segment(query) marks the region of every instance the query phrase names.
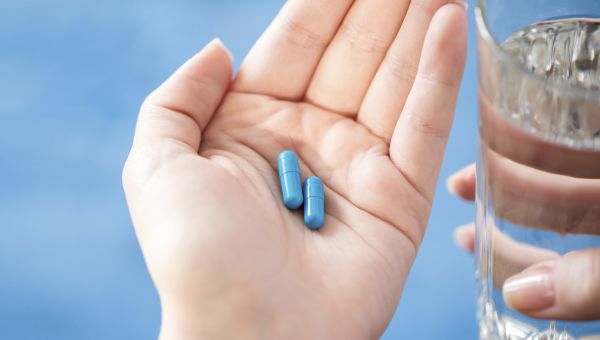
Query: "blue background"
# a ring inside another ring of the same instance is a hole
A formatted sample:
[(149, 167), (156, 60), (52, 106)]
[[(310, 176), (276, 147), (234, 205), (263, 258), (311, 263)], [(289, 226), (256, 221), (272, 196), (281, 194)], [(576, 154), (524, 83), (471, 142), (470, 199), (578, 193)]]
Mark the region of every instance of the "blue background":
[[(0, 339), (148, 339), (157, 337), (160, 321), (159, 302), (145, 267), (130, 221), (121, 187), (121, 169), (130, 145), (138, 108), (144, 97), (181, 64), (215, 36), (221, 37), (235, 55), (237, 66), (284, 1), (255, 2), (236, 0), (214, 1), (171, 0), (87, 1), (0, 0)], [(439, 185), (428, 233), (406, 287), (401, 303), (384, 339), (476, 339), (473, 262), (470, 256), (455, 247), (452, 241), (452, 228), (473, 219), (473, 207), (450, 197), (441, 181)], [(476, 139), (476, 92), (474, 28), (471, 9), (469, 62), (460, 96), (456, 121), (442, 173), (443, 178), (475, 159)]]

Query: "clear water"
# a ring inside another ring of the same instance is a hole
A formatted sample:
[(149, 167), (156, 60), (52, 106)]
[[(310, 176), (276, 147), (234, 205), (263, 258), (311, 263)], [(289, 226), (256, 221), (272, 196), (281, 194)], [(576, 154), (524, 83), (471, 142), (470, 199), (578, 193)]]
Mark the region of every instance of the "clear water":
[[(481, 136), (478, 172), (477, 252), (478, 276), (481, 281), (479, 308), (482, 339), (538, 340), (547, 339), (600, 339), (600, 322), (582, 322), (542, 320), (530, 318), (509, 309), (503, 302), (501, 287), (507, 278), (536, 263), (576, 250), (600, 247), (600, 106), (597, 101), (600, 94), (600, 22), (587, 19), (567, 19), (536, 23), (512, 34), (501, 46), (533, 73), (545, 79), (523, 76), (521, 72), (499, 71), (497, 94), (480, 90)], [(572, 90), (583, 94), (578, 96), (566, 96), (564, 92)], [(588, 94), (584, 89), (596, 92), (595, 97)]]
[[(588, 19), (566, 20), (540, 22), (513, 33), (502, 45), (503, 49), (513, 56), (532, 72), (545, 78), (552, 83), (560, 83), (564, 86), (600, 91), (600, 21)], [(595, 111), (596, 107), (585, 107), (584, 103), (577, 103), (570, 100), (565, 100), (563, 92), (541, 87), (539, 83), (523, 77), (519, 74), (506, 74), (510, 76), (502, 78), (502, 93), (505, 97), (500, 100), (506, 104), (513, 104), (517, 107), (506, 106), (504, 111), (513, 121), (544, 138), (571, 146), (600, 148), (600, 115)]]

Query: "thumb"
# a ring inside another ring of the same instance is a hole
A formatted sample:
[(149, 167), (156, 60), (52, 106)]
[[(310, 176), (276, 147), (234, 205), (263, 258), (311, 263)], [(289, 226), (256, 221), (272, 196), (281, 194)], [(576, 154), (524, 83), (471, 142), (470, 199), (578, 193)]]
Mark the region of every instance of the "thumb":
[(229, 86), (232, 74), (232, 57), (220, 40), (215, 39), (202, 50), (183, 65), (165, 82), (148, 96), (143, 105), (139, 116), (134, 145), (138, 142), (143, 145), (151, 144), (155, 145), (167, 142), (174, 141), (188, 146), (196, 152), (199, 146), (201, 133), (209, 122), (223, 98)]
[(165, 158), (184, 152), (197, 154), (200, 145), (202, 132), (217, 109), (225, 95), (230, 83), (232, 72), (232, 59), (230, 54), (219, 40), (215, 39), (202, 50), (183, 65), (164, 83), (148, 96), (141, 108), (137, 124), (133, 145), (123, 172), (123, 182), (126, 193), (131, 191), (145, 181)]
[(579, 320), (600, 320), (600, 248), (587, 250), (570, 253), (556, 260), (539, 263), (527, 269), (506, 281), (503, 287), (504, 298), (507, 305), (516, 310), (531, 316), (544, 319)]

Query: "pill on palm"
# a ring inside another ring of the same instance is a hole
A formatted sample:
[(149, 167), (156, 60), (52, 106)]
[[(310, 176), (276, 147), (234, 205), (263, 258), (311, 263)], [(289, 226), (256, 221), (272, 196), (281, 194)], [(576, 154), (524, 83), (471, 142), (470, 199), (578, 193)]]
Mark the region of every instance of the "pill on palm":
[(303, 198), (301, 176), (298, 158), (294, 152), (288, 150), (281, 153), (278, 158), (278, 169), (282, 192), (283, 201), (287, 208), (292, 209), (298, 209), (303, 203)]
[(320, 229), (323, 225), (325, 216), (324, 211), (324, 189), (323, 182), (317, 177), (312, 176), (306, 179), (303, 186), (304, 198), (304, 219), (305, 225), (314, 230)]

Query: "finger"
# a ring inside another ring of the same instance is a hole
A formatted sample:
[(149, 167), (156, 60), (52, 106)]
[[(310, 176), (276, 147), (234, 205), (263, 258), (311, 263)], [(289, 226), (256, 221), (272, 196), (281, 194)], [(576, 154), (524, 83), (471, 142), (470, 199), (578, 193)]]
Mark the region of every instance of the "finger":
[(447, 180), (446, 184), (448, 191), (454, 195), (459, 197), (468, 201), (474, 201), (476, 193), (476, 168), (475, 164), (471, 164), (452, 175)]
[(389, 142), (393, 133), (398, 118), (405, 104), (406, 99), (412, 87), (418, 68), (423, 46), (423, 42), (434, 13), (449, 0), (419, 0), (412, 1), (405, 19), (399, 32), (386, 55), (369, 88), (363, 102), (358, 115), (358, 120), (374, 133)]
[(469, 224), (465, 225), (456, 228), (454, 232), (454, 240), (456, 245), (472, 254), (475, 250), (475, 225), (472, 223)]
[[(600, 177), (600, 159), (597, 155), (597, 150), (593, 148), (582, 148), (568, 147), (561, 143), (554, 143), (539, 137), (539, 135), (530, 132), (498, 113), (497, 107), (493, 105), (487, 100), (480, 100), (479, 115), (481, 129), (480, 134), (485, 141), (487, 147), (495, 152), (519, 163), (540, 169), (547, 172), (580, 178), (596, 179)], [(591, 96), (587, 98), (582, 98), (577, 107), (583, 112), (597, 107), (597, 96)], [(593, 126), (600, 128), (600, 115), (591, 114), (586, 122), (576, 122), (577, 125), (585, 124), (586, 128), (594, 131)]]
[(507, 305), (516, 310), (536, 318), (568, 320), (600, 320), (600, 249), (590, 249), (568, 254), (559, 259), (542, 263), (527, 269), (520, 274), (513, 277), (505, 283), (503, 290), (504, 298)]
[(138, 120), (134, 142), (134, 149), (139, 146), (146, 148), (150, 146), (156, 147), (163, 143), (175, 142), (179, 145), (183, 145), (193, 152), (197, 152), (200, 142), (201, 132), (206, 126), (219, 105), (229, 85), (232, 72), (232, 60), (229, 53), (219, 40), (214, 40), (200, 52), (189, 60), (182, 66), (163, 84), (148, 96), (142, 107)]
[(289, 0), (273, 22), (251, 50), (241, 66), (233, 86), (234, 91), (257, 93), (272, 96), (283, 99), (297, 100), (303, 97), (320, 59), (353, 2), (352, 0)]
[[(519, 242), (509, 236), (501, 231), (495, 226), (491, 225), (493, 241), (493, 282), (494, 286), (500, 288), (508, 278), (535, 264), (546, 261), (558, 258), (559, 254), (553, 251)], [(457, 228), (454, 235), (456, 244), (473, 254), (475, 247), (475, 225), (472, 223)]]
[(453, 118), (457, 96), (466, 58), (467, 28), (466, 7), (452, 3), (444, 6), (435, 14), (425, 40), (423, 53), (416, 79), (394, 133), (390, 147), (390, 156), (395, 165), (424, 197), (432, 202), (434, 190)]
[(149, 96), (143, 104), (138, 119), (133, 145), (123, 171), (123, 186), (130, 197), (154, 172), (165, 157), (171, 157), (176, 154), (184, 153), (197, 154), (200, 144), (201, 132), (208, 123), (221, 101), (229, 85), (232, 72), (232, 62), (231, 57), (220, 41), (215, 40), (181, 67), (162, 85)]
[[(493, 197), (494, 207), (496, 215), (513, 223), (540, 229), (548, 229), (566, 233), (600, 234), (597, 226), (600, 222), (600, 207), (596, 203), (600, 193), (600, 181), (593, 179), (580, 179), (545, 172), (510, 161), (493, 151), (489, 150), (486, 153), (486, 168), (488, 180)], [(450, 177), (447, 182), (448, 191), (464, 199), (471, 201), (475, 199), (476, 170), (474, 165), (470, 165)]]
[(410, 1), (406, 0), (357, 0), (350, 10), (343, 23), (320, 62), (307, 93), (307, 99), (321, 107), (355, 116), (359, 108), (365, 93), (390, 44), (393, 40), (403, 20)]
[(496, 217), (506, 220), (512, 223), (533, 228), (557, 231), (561, 233), (588, 234), (600, 234), (600, 205), (598, 201), (600, 194), (600, 180), (596, 179), (578, 178), (551, 173), (515, 162), (491, 150), (486, 148), (483, 157), (486, 161), (485, 172), (486, 182)]

